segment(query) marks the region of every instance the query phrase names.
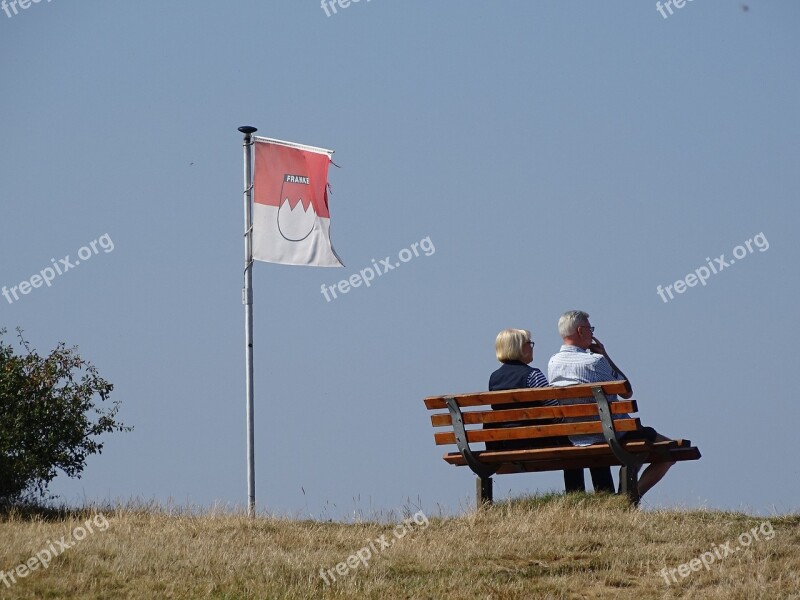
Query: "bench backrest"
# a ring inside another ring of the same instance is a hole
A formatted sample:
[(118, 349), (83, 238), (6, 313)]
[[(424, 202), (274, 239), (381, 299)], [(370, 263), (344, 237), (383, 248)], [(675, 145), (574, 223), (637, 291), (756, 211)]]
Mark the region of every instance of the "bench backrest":
[[(448, 411), (431, 415), (432, 427), (447, 427), (448, 429), (434, 434), (436, 445), (456, 444), (452, 412), (448, 408), (447, 398), (452, 398), (451, 403), (457, 407), (466, 430), (467, 442), (487, 442), (532, 439), (583, 434), (602, 434), (602, 426), (598, 416), (598, 406), (593, 397), (593, 388), (601, 387), (605, 395), (626, 393), (625, 381), (615, 381), (560, 387), (528, 388), (512, 390), (429, 397), (423, 400), (429, 410), (443, 409)], [(634, 413), (639, 410), (634, 400), (620, 400), (610, 403), (611, 414)], [(640, 428), (639, 418), (614, 418), (614, 431), (632, 431)], [(551, 399), (573, 401), (582, 398), (586, 399), (585, 403), (565, 405), (531, 407)]]

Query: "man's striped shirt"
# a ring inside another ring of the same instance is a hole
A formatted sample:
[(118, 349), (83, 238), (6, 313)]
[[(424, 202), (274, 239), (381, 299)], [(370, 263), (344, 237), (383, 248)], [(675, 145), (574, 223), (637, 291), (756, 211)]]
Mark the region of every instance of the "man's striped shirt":
[[(548, 377), (551, 386), (558, 387), (579, 384), (618, 380), (622, 376), (613, 370), (607, 359), (602, 355), (591, 352), (572, 345), (564, 344), (558, 353), (552, 356), (548, 364)], [(602, 434), (582, 434), (569, 436), (570, 441), (577, 446), (583, 446), (606, 442)], [(561, 405), (580, 404), (595, 401), (593, 397), (565, 399), (560, 400)], [(587, 418), (574, 418), (565, 418), (565, 422), (585, 421)], [(613, 419), (624, 418), (630, 418), (627, 414), (613, 415)], [(609, 401), (617, 400), (617, 395), (609, 395)], [(598, 415), (593, 420), (600, 420)]]

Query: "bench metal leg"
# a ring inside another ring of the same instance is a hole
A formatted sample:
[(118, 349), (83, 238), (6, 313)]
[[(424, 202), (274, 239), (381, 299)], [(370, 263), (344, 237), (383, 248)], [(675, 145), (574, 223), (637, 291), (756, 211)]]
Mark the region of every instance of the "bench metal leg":
[(620, 470), (620, 476), (619, 493), (627, 495), (630, 501), (633, 506), (638, 506), (640, 501), (640, 496), (638, 490), (638, 476), (639, 466), (630, 467), (628, 466), (622, 466)]
[(493, 503), (493, 481), (491, 477), (483, 478), (478, 477), (476, 480), (476, 491), (477, 507), (479, 510), (482, 506)]

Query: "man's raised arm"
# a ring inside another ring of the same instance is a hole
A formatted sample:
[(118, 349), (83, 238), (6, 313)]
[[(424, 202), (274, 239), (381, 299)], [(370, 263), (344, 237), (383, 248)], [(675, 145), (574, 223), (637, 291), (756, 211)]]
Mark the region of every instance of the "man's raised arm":
[(625, 381), (626, 389), (626, 393), (619, 396), (624, 399), (628, 399), (632, 397), (632, 387), (628, 378), (617, 366), (608, 354), (604, 346), (596, 337), (592, 337), (593, 343), (589, 346), (589, 350), (592, 352), (603, 355), (606, 359), (611, 367), (614, 374), (618, 374)]

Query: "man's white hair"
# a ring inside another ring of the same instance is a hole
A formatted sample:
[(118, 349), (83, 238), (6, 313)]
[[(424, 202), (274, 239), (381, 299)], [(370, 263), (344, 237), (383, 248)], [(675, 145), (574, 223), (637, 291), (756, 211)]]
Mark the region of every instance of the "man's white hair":
[(558, 329), (559, 333), (562, 338), (574, 335), (576, 333), (578, 326), (588, 325), (589, 321), (589, 314), (583, 311), (577, 310), (566, 311), (559, 319), (558, 324)]

